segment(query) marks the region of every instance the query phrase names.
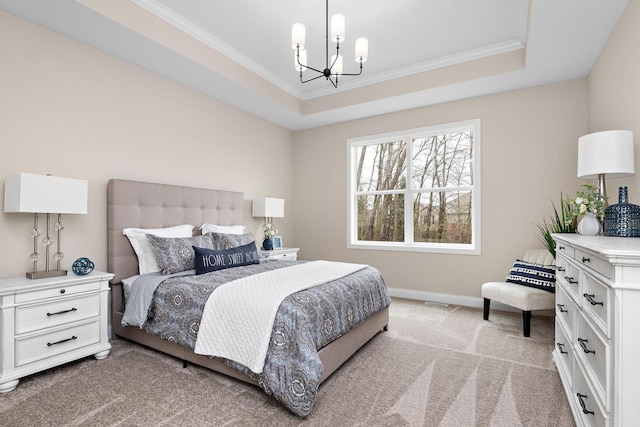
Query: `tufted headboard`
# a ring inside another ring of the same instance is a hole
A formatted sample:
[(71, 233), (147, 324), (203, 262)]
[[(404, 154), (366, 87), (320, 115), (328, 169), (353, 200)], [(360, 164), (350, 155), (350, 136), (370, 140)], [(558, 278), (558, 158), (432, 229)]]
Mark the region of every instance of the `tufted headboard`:
[(125, 228), (133, 227), (140, 228), (159, 228), (184, 224), (191, 224), (195, 226), (194, 231), (199, 233), (199, 227), (204, 223), (223, 225), (244, 225), (244, 194), (240, 192), (207, 189), (125, 180), (113, 179), (108, 181), (107, 198), (107, 215), (108, 271), (114, 274), (113, 283), (119, 283), (122, 279), (138, 274), (138, 262), (137, 257), (127, 238), (121, 231)]

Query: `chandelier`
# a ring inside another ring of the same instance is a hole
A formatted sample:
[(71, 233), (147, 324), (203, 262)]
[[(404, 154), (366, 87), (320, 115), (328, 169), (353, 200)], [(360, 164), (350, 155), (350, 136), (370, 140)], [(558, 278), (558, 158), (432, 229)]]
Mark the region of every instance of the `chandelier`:
[[(320, 70), (309, 66), (307, 62), (307, 52), (305, 49), (305, 25), (297, 23), (292, 26), (292, 47), (295, 51), (295, 68), (300, 74), (300, 79), (301, 83), (306, 83), (324, 77), (336, 88), (338, 87), (338, 80), (339, 76), (357, 76), (362, 74), (363, 63), (367, 61), (368, 53), (368, 40), (365, 38), (358, 38), (355, 42), (355, 61), (360, 64), (360, 71), (357, 73), (343, 73), (343, 56), (339, 54), (340, 44), (345, 38), (345, 19), (344, 15), (336, 14), (331, 17), (331, 39), (336, 45), (336, 53), (329, 58), (329, 23), (328, 0), (326, 2), (326, 60), (324, 69)], [(307, 80), (303, 80), (303, 72), (308, 69), (320, 74)]]

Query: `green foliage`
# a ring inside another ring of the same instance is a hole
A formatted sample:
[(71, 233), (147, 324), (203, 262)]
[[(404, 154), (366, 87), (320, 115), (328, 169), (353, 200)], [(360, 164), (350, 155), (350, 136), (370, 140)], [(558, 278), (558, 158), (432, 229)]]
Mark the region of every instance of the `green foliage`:
[(553, 202), (552, 203), (554, 214), (550, 220), (543, 219), (542, 223), (536, 224), (540, 232), (539, 239), (555, 258), (555, 243), (551, 235), (554, 233), (576, 233), (576, 221), (575, 216), (572, 211), (571, 201), (561, 194), (560, 201), (560, 213)]

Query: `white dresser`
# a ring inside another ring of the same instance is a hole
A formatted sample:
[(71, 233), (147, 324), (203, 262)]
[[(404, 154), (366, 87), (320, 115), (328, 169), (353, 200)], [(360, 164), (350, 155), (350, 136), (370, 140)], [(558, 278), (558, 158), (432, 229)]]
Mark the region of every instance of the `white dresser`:
[(93, 272), (85, 276), (77, 276), (71, 273), (66, 276), (33, 280), (22, 278), (4, 279), (0, 280), (0, 393), (10, 392), (17, 386), (20, 378), (33, 373), (81, 358), (92, 355), (97, 359), (105, 358), (109, 354), (111, 346), (107, 337), (109, 281), (114, 275), (107, 273)]
[(640, 425), (640, 239), (599, 236), (583, 236), (576, 234), (553, 234), (556, 245), (557, 285), (556, 290), (556, 346), (553, 352), (553, 357), (578, 426), (612, 426), (623, 427)]

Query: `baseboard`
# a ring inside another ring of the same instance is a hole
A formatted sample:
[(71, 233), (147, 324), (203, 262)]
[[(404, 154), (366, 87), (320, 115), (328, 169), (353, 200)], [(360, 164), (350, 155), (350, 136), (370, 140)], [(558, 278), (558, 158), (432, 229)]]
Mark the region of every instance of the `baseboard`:
[[(410, 299), (441, 304), (449, 304), (470, 307), (483, 308), (484, 299), (481, 297), (471, 297), (447, 294), (409, 290), (405, 289), (388, 287), (390, 297)], [(491, 309), (506, 311), (519, 312), (520, 310), (498, 302), (491, 301)], [(543, 310), (538, 313), (545, 315), (553, 315), (556, 313), (552, 310)]]

